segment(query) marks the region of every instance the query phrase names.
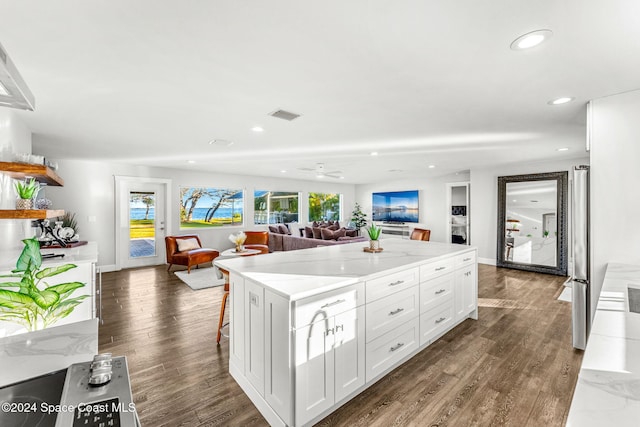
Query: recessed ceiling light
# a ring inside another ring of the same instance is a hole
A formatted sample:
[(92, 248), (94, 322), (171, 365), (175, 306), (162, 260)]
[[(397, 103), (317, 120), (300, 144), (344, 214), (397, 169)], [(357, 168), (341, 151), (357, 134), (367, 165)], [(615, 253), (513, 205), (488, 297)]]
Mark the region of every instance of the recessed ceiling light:
[(262, 132), (265, 130), (262, 127), (256, 126), (251, 129), (251, 130), (255, 132)]
[(556, 150), (560, 152), (564, 151), (568, 151), (570, 149), (566, 147), (562, 147), (564, 148), (559, 148)]
[(343, 179), (346, 177), (343, 176), (339, 176), (339, 179)]
[(374, 152), (376, 151), (372, 152), (369, 154), (372, 156), (377, 156), (378, 154), (378, 152)]
[(318, 174), (315, 176), (319, 179), (325, 178), (324, 177), (324, 175), (322, 174)]
[(437, 167), (434, 165), (430, 165), (427, 167), (431, 169)]
[(187, 163), (191, 164), (195, 164), (197, 162), (194, 160), (188, 160)]
[(517, 38), (511, 43), (510, 48), (513, 50), (523, 50), (531, 48), (540, 44), (552, 36), (552, 31), (547, 29), (541, 29), (524, 34)]
[(514, 198), (513, 202), (517, 202), (516, 198), (515, 200)]
[(559, 105), (568, 103), (574, 100), (576, 98), (572, 97), (561, 97), (548, 101), (549, 106), (550, 105)]
[(282, 173), (286, 173), (288, 171), (284, 170), (279, 171)]

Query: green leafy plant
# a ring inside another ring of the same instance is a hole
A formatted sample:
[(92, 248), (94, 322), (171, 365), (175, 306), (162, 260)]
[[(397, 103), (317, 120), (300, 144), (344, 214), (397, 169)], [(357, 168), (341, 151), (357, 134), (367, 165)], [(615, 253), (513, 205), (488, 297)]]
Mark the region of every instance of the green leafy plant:
[(15, 184), (15, 188), (18, 195), (20, 199), (32, 199), (36, 195), (40, 188), (39, 184), (33, 177), (29, 180), (24, 182), (18, 180)]
[(364, 212), (362, 212), (361, 208), (358, 203), (356, 203), (352, 212), (352, 215), (351, 220), (354, 224), (357, 230), (359, 230), (365, 226), (367, 224), (366, 215)]
[(367, 228), (367, 230), (370, 240), (378, 240), (382, 230), (382, 228), (373, 223), (372, 224), (371, 226)]
[(42, 262), (39, 241), (35, 238), (22, 240), (25, 246), (17, 261), (16, 266), (11, 275), (4, 275), (0, 277), (18, 279), (13, 281), (0, 283), (0, 320), (21, 324), (31, 331), (49, 326), (70, 314), (88, 295), (83, 295), (70, 298), (71, 294), (77, 289), (86, 286), (80, 282), (71, 282), (48, 286), (45, 279), (55, 276), (77, 267), (73, 264), (67, 264), (40, 269)]

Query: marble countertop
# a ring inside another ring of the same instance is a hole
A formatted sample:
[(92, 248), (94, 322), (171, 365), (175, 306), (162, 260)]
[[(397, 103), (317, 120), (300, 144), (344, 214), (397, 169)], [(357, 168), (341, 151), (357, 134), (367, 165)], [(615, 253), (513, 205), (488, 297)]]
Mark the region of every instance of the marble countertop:
[(640, 284), (640, 266), (614, 263), (609, 263), (607, 269), (602, 290), (582, 363), (567, 422), (567, 426), (577, 427), (610, 425), (619, 427), (624, 426), (638, 426), (640, 422), (640, 314), (626, 311), (626, 302), (627, 283)]
[(65, 368), (74, 363), (90, 361), (98, 351), (98, 319), (88, 320), (7, 337), (0, 338), (0, 386), (3, 386)]
[[(48, 259), (43, 260), (43, 265), (48, 266), (52, 266), (60, 264), (90, 262), (97, 262), (98, 254), (97, 242), (89, 242), (85, 245), (69, 248), (59, 248), (55, 249), (41, 248), (41, 254), (64, 254), (64, 257)], [(0, 250), (0, 272), (9, 272), (14, 269), (18, 258), (22, 251), (22, 247), (18, 248), (4, 249)]]
[(398, 239), (382, 239), (379, 244), (384, 250), (379, 253), (367, 253), (362, 250), (369, 242), (363, 242), (319, 247), (315, 248), (230, 259), (214, 260), (215, 265), (261, 283), (273, 291), (291, 300), (296, 300), (394, 272), (454, 255), (477, 250), (469, 246)]

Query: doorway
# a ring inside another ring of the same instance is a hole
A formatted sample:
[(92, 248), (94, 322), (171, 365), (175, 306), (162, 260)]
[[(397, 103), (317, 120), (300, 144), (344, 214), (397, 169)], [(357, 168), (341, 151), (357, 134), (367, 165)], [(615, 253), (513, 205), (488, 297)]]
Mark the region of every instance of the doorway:
[(116, 177), (116, 260), (118, 269), (165, 264), (165, 248), (164, 239), (166, 235), (168, 190), (169, 184), (163, 180), (144, 178)]
[(447, 193), (447, 207), (448, 211), (447, 218), (447, 233), (448, 243), (470, 245), (470, 182), (460, 182), (456, 183), (446, 183)]

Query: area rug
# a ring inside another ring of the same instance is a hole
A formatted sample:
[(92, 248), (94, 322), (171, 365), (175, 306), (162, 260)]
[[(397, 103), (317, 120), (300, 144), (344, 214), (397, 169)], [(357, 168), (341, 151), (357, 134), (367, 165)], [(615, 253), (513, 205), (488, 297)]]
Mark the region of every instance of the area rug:
[(184, 271), (176, 271), (175, 273), (177, 277), (191, 288), (197, 290), (219, 286), (221, 286), (225, 284), (224, 278), (218, 279), (217, 269), (213, 267), (206, 268), (192, 269), (189, 275), (186, 270)]

